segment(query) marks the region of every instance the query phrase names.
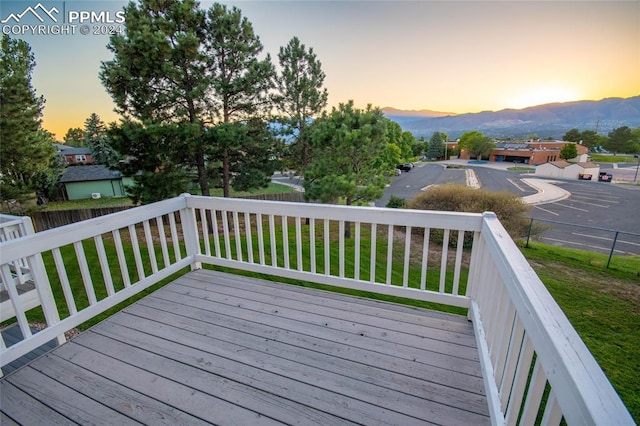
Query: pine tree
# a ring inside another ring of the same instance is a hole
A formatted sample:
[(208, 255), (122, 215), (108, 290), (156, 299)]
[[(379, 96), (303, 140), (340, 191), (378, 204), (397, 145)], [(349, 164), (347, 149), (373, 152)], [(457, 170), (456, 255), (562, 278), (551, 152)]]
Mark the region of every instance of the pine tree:
[(117, 165), (120, 156), (115, 149), (110, 146), (108, 140), (105, 125), (97, 114), (93, 113), (85, 121), (84, 133), (85, 141), (85, 146), (91, 149), (93, 158), (95, 163), (111, 167)]
[(432, 136), (429, 141), (426, 156), (430, 159), (438, 159), (443, 156), (444, 150), (444, 145), (445, 141), (444, 141), (440, 132), (434, 132)]
[(34, 56), (28, 43), (3, 35), (1, 40), (0, 65), (0, 156), (1, 160), (0, 171), (0, 196), (2, 200), (17, 199), (22, 202), (32, 196), (32, 192), (38, 189), (38, 181), (42, 174), (46, 174), (54, 160), (55, 150), (52, 135), (42, 129), (40, 118), (45, 99), (37, 95), (31, 83), (31, 76), (36, 64)]

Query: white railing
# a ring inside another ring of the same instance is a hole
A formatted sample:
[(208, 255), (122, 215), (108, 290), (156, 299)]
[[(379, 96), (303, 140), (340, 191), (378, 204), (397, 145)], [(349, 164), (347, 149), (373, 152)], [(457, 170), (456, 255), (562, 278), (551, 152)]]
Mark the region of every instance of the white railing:
[[(37, 297), (36, 290), (30, 286), (32, 277), (25, 259), (16, 259), (10, 266), (12, 280), (16, 288), (20, 288), (22, 290), (20, 294), (15, 293), (14, 297), (19, 297), (22, 305), (26, 309), (31, 309), (39, 305), (39, 298)], [(16, 216), (4, 214), (0, 214), (0, 243), (19, 238), (35, 233), (31, 219), (26, 216)], [(8, 300), (3, 297), (0, 303), (0, 322), (15, 317), (15, 312), (9, 298)], [(9, 290), (5, 283), (3, 278), (0, 274), (0, 293), (8, 293)]]
[[(543, 424), (558, 424), (563, 417), (570, 424), (633, 424), (631, 417), (603, 373), (573, 328), (493, 214), (468, 214), (215, 198), (184, 195), (173, 199), (0, 243), (0, 264), (3, 280), (10, 276), (12, 263), (25, 258), (31, 269), (48, 327), (33, 335), (29, 330), (26, 313), (19, 299), (11, 300), (18, 322), (27, 339), (9, 347), (0, 342), (2, 366), (43, 343), (88, 320), (175, 273), (206, 264), (427, 301), (467, 309), (475, 327), (492, 420), (496, 424), (527, 424), (542, 412)], [(346, 230), (351, 230), (353, 238), (344, 237)]]

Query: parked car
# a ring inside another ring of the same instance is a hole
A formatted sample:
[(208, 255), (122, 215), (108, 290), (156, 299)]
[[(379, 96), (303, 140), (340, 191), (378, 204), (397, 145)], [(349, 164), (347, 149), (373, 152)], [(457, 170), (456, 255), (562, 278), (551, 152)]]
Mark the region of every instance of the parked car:
[(590, 174), (584, 173), (580, 173), (578, 178), (580, 179), (578, 180), (592, 180), (592, 175)]
[(600, 172), (599, 174), (598, 181), (605, 182), (611, 182), (613, 177), (612, 174), (605, 172)]
[(409, 163), (402, 163), (404, 164), (399, 164), (395, 167), (398, 169), (405, 172), (409, 172), (413, 167), (413, 164)]

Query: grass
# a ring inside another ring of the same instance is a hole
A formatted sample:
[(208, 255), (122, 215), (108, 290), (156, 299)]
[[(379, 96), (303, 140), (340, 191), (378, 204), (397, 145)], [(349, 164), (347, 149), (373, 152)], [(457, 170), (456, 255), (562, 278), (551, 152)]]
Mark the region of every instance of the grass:
[(590, 161), (596, 163), (633, 163), (638, 161), (638, 159), (633, 157), (633, 155), (621, 154), (614, 155), (610, 154), (605, 154), (589, 153)]
[(640, 382), (637, 375), (640, 370), (640, 256), (627, 257), (619, 256), (614, 257), (609, 269), (605, 268), (608, 256), (603, 254), (593, 253), (541, 244), (534, 244), (527, 248), (522, 248), (523, 253), (598, 362), (633, 416), (636, 422), (640, 422)]

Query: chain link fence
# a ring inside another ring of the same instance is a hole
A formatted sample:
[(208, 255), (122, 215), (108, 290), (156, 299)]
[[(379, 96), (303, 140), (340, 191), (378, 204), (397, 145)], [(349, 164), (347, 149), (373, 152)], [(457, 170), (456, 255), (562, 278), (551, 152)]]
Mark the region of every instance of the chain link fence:
[(526, 248), (532, 240), (557, 246), (578, 249), (593, 252), (608, 254), (607, 269), (610, 265), (613, 256), (640, 256), (640, 233), (636, 233), (589, 226), (542, 219), (532, 218), (526, 240)]

